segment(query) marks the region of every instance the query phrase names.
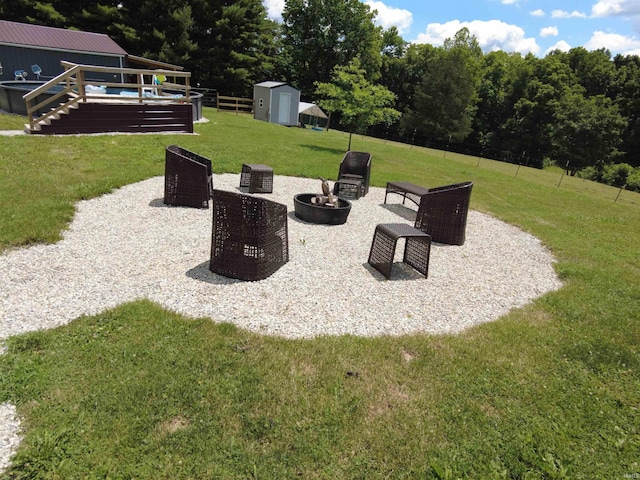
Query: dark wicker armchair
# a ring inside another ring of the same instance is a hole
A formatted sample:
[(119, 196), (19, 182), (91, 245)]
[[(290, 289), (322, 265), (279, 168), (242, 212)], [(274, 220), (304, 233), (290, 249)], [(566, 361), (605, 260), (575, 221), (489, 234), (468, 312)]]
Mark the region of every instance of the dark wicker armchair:
[(213, 188), (212, 181), (212, 168), (210, 160), (200, 155), (175, 145), (166, 146), (164, 203), (169, 205), (202, 208), (208, 208)]
[(433, 242), (456, 245), (463, 245), (465, 241), (465, 235), (468, 211), (473, 183), (469, 182), (431, 188), (421, 198), (414, 227), (430, 235)]
[(360, 196), (364, 196), (369, 192), (369, 187), (371, 164), (372, 157), (370, 153), (354, 151), (347, 151), (344, 156), (340, 164), (338, 180), (344, 179), (349, 180), (361, 180), (361, 189)]
[(289, 260), (288, 239), (287, 209), (285, 205), (259, 197), (218, 190), (213, 190), (213, 219), (211, 252), (209, 269), (213, 272), (227, 277), (252, 281), (261, 280), (270, 276)]

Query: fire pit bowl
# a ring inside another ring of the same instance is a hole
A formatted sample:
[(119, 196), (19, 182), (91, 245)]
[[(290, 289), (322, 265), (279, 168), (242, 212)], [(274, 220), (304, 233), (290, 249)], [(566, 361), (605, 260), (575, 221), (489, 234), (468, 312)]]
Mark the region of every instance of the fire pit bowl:
[(339, 207), (334, 207), (319, 205), (315, 205), (311, 203), (311, 198), (317, 196), (317, 194), (309, 193), (303, 193), (294, 196), (295, 217), (310, 223), (322, 224), (339, 225), (345, 223), (351, 209), (351, 203), (343, 199), (339, 199)]

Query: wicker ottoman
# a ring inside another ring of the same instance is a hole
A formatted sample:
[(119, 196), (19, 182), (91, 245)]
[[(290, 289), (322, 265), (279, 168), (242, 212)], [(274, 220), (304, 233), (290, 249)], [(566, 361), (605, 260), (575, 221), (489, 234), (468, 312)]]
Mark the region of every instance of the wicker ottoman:
[(334, 195), (345, 198), (354, 199), (359, 199), (362, 195), (362, 179), (343, 179), (345, 178), (337, 180), (334, 184)]
[(431, 243), (431, 239), (430, 235), (407, 224), (379, 224), (376, 227), (368, 261), (372, 266), (388, 279), (390, 278), (392, 268), (394, 259), (397, 241), (401, 238), (406, 238), (406, 242), (403, 260), (403, 262), (411, 266), (427, 278)]
[(248, 193), (272, 193), (273, 189), (273, 169), (267, 165), (259, 164), (243, 164), (242, 169), (240, 183), (240, 187), (248, 187)]

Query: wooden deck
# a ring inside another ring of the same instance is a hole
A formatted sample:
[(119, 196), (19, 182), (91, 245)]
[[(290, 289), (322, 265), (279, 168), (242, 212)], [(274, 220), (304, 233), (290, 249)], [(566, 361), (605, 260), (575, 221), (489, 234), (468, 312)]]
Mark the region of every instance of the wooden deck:
[[(130, 133), (153, 132), (176, 132), (193, 133), (193, 107), (190, 94), (190, 73), (164, 70), (150, 70), (83, 65), (62, 61), (65, 71), (24, 96), (29, 122), (25, 127), (28, 133), (49, 135), (54, 134), (72, 134), (118, 132)], [(86, 80), (88, 74), (110, 74), (116, 79), (128, 74), (140, 79), (137, 84), (109, 81)], [(117, 97), (106, 93), (108, 87), (133, 89), (133, 95)], [(39, 102), (39, 95), (54, 87), (63, 87), (60, 91)], [(174, 96), (165, 92), (177, 92)]]
[(77, 108), (70, 108), (68, 113), (61, 113), (58, 118), (52, 119), (48, 124), (40, 125), (29, 133), (36, 134), (52, 135), (59, 134), (80, 134), (113, 132), (132, 133), (147, 133), (170, 132), (193, 133), (192, 104), (124, 103), (86, 102), (77, 104)]

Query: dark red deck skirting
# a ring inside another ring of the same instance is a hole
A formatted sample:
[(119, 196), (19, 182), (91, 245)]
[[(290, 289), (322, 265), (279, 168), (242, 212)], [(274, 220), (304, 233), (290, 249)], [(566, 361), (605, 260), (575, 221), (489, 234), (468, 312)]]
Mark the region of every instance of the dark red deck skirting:
[(53, 119), (50, 125), (43, 125), (39, 131), (32, 131), (32, 133), (48, 135), (117, 132), (129, 133), (154, 132), (176, 132), (193, 133), (192, 104), (118, 104), (92, 103), (79, 103), (77, 109), (70, 109), (68, 114), (61, 114), (59, 119)]

